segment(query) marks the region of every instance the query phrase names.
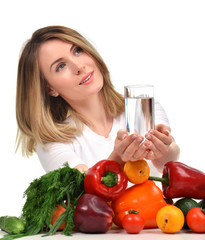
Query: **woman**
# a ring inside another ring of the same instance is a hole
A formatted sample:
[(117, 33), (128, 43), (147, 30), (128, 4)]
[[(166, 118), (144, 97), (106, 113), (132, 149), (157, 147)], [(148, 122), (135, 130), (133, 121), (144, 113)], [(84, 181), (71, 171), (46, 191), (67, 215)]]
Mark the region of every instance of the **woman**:
[(155, 130), (151, 130), (146, 136), (146, 142), (143, 137), (136, 134), (128, 135), (125, 130), (124, 103), (124, 99), (122, 95), (116, 92), (111, 82), (108, 69), (100, 56), (90, 43), (76, 31), (62, 26), (51, 26), (40, 29), (33, 33), (32, 38), (26, 43), (20, 57), (18, 69), (16, 109), (17, 122), (19, 127), (17, 136), (18, 142), (18, 148), (21, 144), (23, 154), (29, 155), (36, 151), (43, 167), (46, 172), (63, 166), (64, 162), (68, 162), (69, 166), (78, 169), (83, 172), (100, 160), (105, 159), (111, 159), (123, 163), (129, 160), (134, 161), (145, 158), (148, 159), (152, 174), (155, 174), (162, 169), (166, 162), (172, 160), (177, 160), (179, 153), (179, 149), (170, 134), (170, 128), (164, 111), (158, 103), (155, 104), (156, 113), (156, 125)]

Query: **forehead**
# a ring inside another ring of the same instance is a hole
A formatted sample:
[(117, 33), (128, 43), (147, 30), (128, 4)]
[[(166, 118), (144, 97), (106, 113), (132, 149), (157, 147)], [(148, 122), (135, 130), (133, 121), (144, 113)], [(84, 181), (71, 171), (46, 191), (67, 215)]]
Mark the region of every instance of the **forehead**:
[(42, 43), (40, 47), (39, 48), (39, 55), (44, 54), (50, 54), (48, 55), (54, 54), (58, 52), (62, 53), (62, 52), (66, 51), (64, 50), (70, 51), (71, 46), (72, 48), (73, 43), (67, 42), (57, 39), (53, 39), (49, 40), (45, 41), (47, 42)]
[(70, 50), (73, 45), (73, 43), (67, 42), (57, 39), (51, 39), (53, 40), (48, 40), (40, 45), (38, 52), (38, 61), (41, 67), (45, 66), (46, 64), (47, 66), (49, 65), (54, 61), (59, 58), (63, 58), (66, 54), (67, 57), (70, 52)]

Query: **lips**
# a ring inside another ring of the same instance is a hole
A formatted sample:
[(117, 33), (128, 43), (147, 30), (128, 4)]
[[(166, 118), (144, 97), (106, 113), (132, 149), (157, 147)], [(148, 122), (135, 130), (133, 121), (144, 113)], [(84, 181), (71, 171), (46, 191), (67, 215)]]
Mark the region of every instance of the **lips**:
[(79, 85), (85, 84), (90, 82), (92, 80), (93, 72), (91, 72), (87, 74), (81, 81)]

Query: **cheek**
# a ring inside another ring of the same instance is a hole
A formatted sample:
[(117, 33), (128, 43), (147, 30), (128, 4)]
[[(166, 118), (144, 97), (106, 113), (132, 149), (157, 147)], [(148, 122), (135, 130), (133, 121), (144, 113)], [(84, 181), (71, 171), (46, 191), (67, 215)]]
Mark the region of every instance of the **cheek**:
[(60, 91), (66, 88), (69, 88), (75, 86), (75, 82), (73, 78), (74, 77), (70, 75), (72, 74), (67, 73), (63, 73), (61, 74), (56, 77), (54, 77), (48, 81), (53, 88), (57, 91)]
[(98, 90), (99, 92), (102, 88), (104, 84), (104, 81), (102, 75), (99, 79), (98, 86)]

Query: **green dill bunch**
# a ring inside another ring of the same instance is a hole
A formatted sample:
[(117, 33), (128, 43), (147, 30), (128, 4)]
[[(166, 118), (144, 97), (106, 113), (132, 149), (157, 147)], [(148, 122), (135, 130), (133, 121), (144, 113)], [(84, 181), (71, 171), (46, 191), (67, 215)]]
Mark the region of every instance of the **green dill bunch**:
[[(62, 204), (66, 209), (64, 216), (61, 220), (66, 222), (66, 227), (64, 230), (64, 235), (70, 235), (70, 233), (74, 227), (73, 217), (74, 213), (74, 208), (77, 203), (78, 198), (83, 194), (84, 190), (84, 180), (85, 174), (83, 174), (76, 169), (73, 169), (68, 166), (68, 164), (65, 164), (64, 167), (50, 172), (31, 182), (29, 186), (24, 193), (24, 197), (26, 197), (26, 201), (23, 207), (22, 212), (22, 218), (25, 219), (26, 225), (26, 233), (29, 235), (34, 235), (38, 233), (43, 231), (47, 231), (50, 226), (51, 219), (55, 208), (58, 204)], [(52, 228), (52, 234), (56, 233), (57, 227), (56, 229)]]

